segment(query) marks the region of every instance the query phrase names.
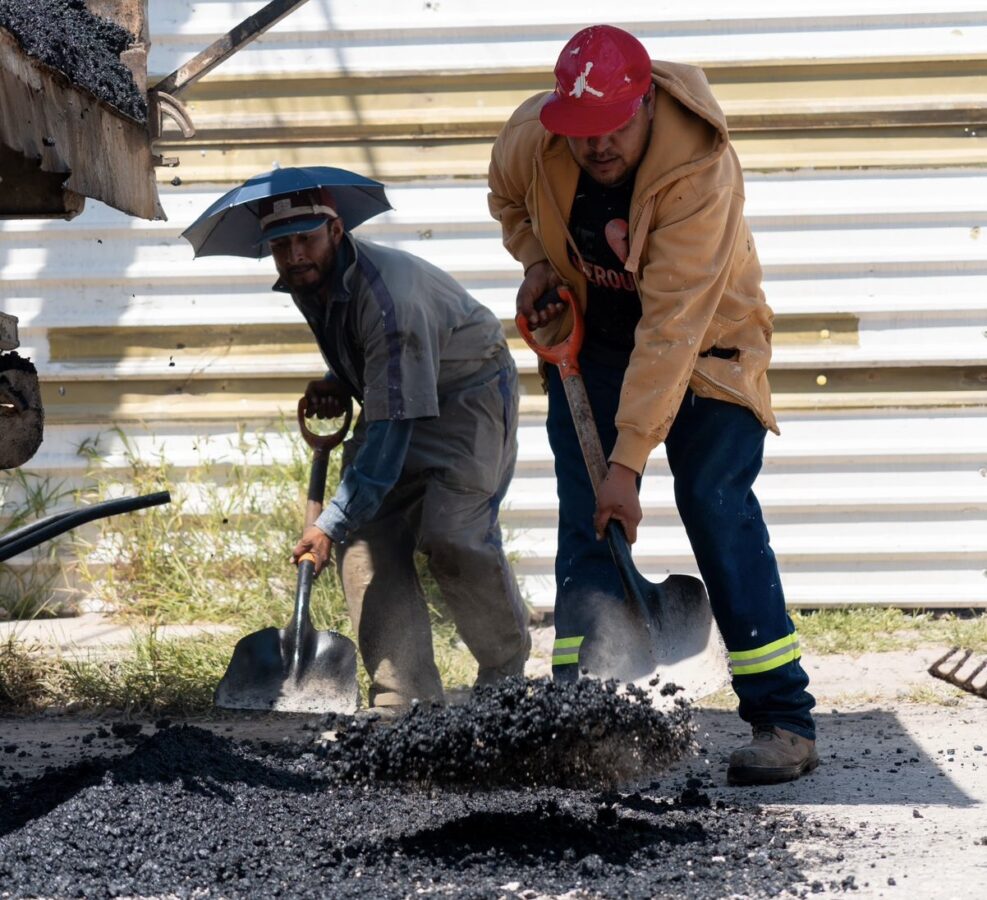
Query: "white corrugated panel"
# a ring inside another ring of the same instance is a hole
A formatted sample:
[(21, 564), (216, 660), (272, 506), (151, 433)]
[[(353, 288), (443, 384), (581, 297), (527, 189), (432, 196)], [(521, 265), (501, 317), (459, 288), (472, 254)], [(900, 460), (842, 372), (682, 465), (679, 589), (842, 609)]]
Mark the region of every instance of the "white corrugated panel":
[[(792, 603), (803, 605), (850, 602), (934, 606), (979, 605), (987, 596), (983, 549), (987, 544), (987, 418), (982, 407), (934, 410), (885, 409), (854, 413), (789, 411), (781, 415), (783, 436), (769, 439), (760, 493)], [(851, 354), (875, 367), (907, 367), (931, 360), (984, 366), (987, 277), (981, 243), (969, 234), (987, 220), (985, 178), (978, 172), (872, 173), (861, 175), (790, 173), (749, 177), (749, 209), (766, 267), (768, 292), (782, 321), (791, 302), (795, 315), (847, 314), (859, 318), (859, 345), (822, 344), (779, 346), (778, 367), (841, 366)], [(169, 356), (79, 362), (50, 361), (46, 337), (50, 328), (114, 328), (125, 343), (127, 330), (182, 325), (284, 324), (300, 321), (290, 302), (270, 292), (271, 263), (217, 258), (195, 260), (177, 234), (217, 192), (166, 192), (168, 224), (135, 221), (95, 204), (72, 224), (5, 223), (0, 231), (0, 266), (9, 305), (21, 318), (21, 341), (53, 383), (195, 376), (205, 365), (215, 377), (242, 373), (309, 376), (321, 369), (317, 353), (261, 359), (222, 353), (187, 364), (177, 350)], [(363, 232), (438, 260), (458, 258), (454, 271), (508, 321), (518, 268), (497, 244), (496, 232), (485, 219), (483, 186), (414, 185), (391, 191), (397, 210)], [(527, 590), (538, 606), (551, 606), (555, 489), (547, 441), (538, 415), (528, 415), (522, 429), (518, 475), (506, 501), (505, 525)], [(666, 569), (692, 571), (694, 565), (672, 503), (667, 467), (659, 450), (643, 486), (646, 521), (636, 553), (643, 571), (656, 576)], [(202, 459), (202, 434), (224, 453), (234, 422), (148, 422), (150, 434), (135, 446), (147, 454), (164, 445), (175, 466), (190, 466)], [(54, 426), (30, 468), (68, 475), (83, 470), (73, 448), (94, 431), (85, 425)], [(106, 465), (125, 465), (112, 435), (104, 435)], [(242, 402), (230, 410), (231, 418), (252, 418)], [(899, 274), (904, 256), (914, 276)], [(519, 351), (522, 368), (530, 368), (530, 356)]]
[[(769, 438), (758, 490), (793, 605), (861, 603), (948, 607), (987, 606), (987, 239), (987, 171), (947, 167), (955, 149), (940, 149), (932, 127), (900, 137), (903, 158), (930, 168), (862, 169), (858, 149), (841, 153), (838, 134), (829, 157), (853, 168), (842, 171), (789, 170), (786, 142), (771, 151), (781, 170), (747, 173), (748, 210), (765, 270), (765, 290), (778, 318), (773, 380), (783, 435)], [(168, 222), (136, 221), (94, 202), (74, 222), (0, 221), (0, 293), (3, 309), (18, 316), (23, 353), (34, 358), (43, 376), (49, 420), (45, 443), (27, 469), (78, 481), (85, 468), (75, 448), (99, 435), (102, 461), (110, 470), (127, 469), (127, 452), (168, 454), (179, 491), (186, 471), (211, 455), (234, 465), (237, 424), (254, 427), (290, 411), (300, 385), (323, 368), (291, 299), (271, 292), (272, 263), (216, 258), (196, 259), (178, 234), (229, 184), (191, 180), (161, 189)], [(375, 74), (418, 73), (438, 84), (500, 71), (549, 73), (561, 43), (600, 13), (590, 4), (509, 0), (489, 7), (458, 0), (423, 5), (387, 0), (372, 4), (312, 0), (216, 71), (231, 99), (209, 115), (240, 115), (237, 98), (290, 77), (373, 94)], [(987, 59), (987, 10), (979, 3), (890, 0), (739, 4), (701, 0), (688, 6), (663, 2), (625, 3), (618, 23), (637, 32), (657, 57), (743, 70), (764, 66), (765, 84), (788, 63), (877, 72), (886, 63), (907, 71)], [(406, 155), (409, 181), (388, 188), (395, 210), (360, 228), (363, 237), (410, 250), (448, 269), (506, 323), (524, 379), (525, 401), (517, 476), (506, 501), (505, 528), (525, 588), (538, 607), (552, 606), (555, 488), (532, 356), (510, 331), (520, 267), (505, 253), (489, 216), (481, 178), (424, 180), (443, 169), (443, 151), (425, 137), (398, 140), (390, 151)], [(166, 74), (264, 2), (151, 3), (152, 76)], [(635, 555), (646, 574), (695, 570), (675, 509), (667, 466), (659, 449), (643, 483), (644, 523)], [(235, 142), (179, 151), (187, 171), (208, 155), (217, 180), (238, 174)], [(355, 148), (370, 175), (385, 150), (370, 141)], [(911, 101), (889, 89), (883, 110), (907, 110)], [(277, 160), (288, 148), (276, 142), (249, 159)], [(473, 139), (478, 161), (488, 152), (486, 130)], [(746, 112), (746, 95), (733, 98), (724, 83), (727, 100)], [(795, 132), (790, 159), (801, 159), (794, 142), (816, 137)], [(754, 105), (771, 114), (770, 90)], [(983, 144), (973, 125), (962, 139)], [(837, 102), (853, 110), (853, 96)]]
[[(562, 44), (579, 28), (599, 22), (604, 12), (597, 4), (555, 0), (478, 3), (473, 0), (444, 0), (432, 3), (389, 2), (355, 3), (344, 0), (312, 0), (274, 27), (268, 34), (224, 63), (223, 76), (251, 75), (259, 71), (286, 73), (316, 70), (328, 73), (417, 73), (425, 69), (497, 71), (551, 66)], [(792, 3), (779, 0), (740, 4), (726, 0), (702, 0), (689, 4), (628, 0), (611, 21), (636, 33), (655, 58), (704, 64), (789, 59), (801, 60), (960, 57), (987, 53), (987, 11), (980, 2), (944, 2), (884, 0)], [(148, 71), (161, 75), (173, 70), (242, 18), (258, 10), (264, 3), (201, 3), (194, 0), (174, 0), (151, 4), (149, 23), (153, 40)]]
[[(834, 343), (834, 339), (776, 345), (774, 367), (778, 370), (830, 365), (840, 367), (987, 364), (987, 340), (983, 327), (987, 304), (983, 274), (987, 267), (987, 175), (976, 170), (935, 173), (757, 174), (747, 176), (748, 210), (765, 270), (767, 296), (779, 317), (849, 315), (858, 320), (854, 343)], [(161, 196), (170, 218), (166, 223), (136, 221), (96, 203), (72, 223), (7, 222), (0, 225), (0, 270), (9, 304), (16, 305), (23, 346), (52, 378), (174, 377), (183, 373), (182, 354), (87, 364), (51, 360), (44, 334), (48, 327), (152, 328), (194, 322), (200, 324), (291, 323), (299, 320), (290, 298), (269, 291), (274, 278), (271, 261), (210, 257), (194, 260), (190, 246), (177, 236), (221, 191), (166, 189)], [(396, 209), (361, 227), (357, 234), (413, 252), (449, 270), (505, 320), (511, 319), (519, 268), (501, 246), (497, 225), (488, 218), (483, 185), (434, 184), (393, 188), (388, 192)], [(290, 358), (242, 359), (224, 350), (207, 360), (216, 373), (230, 374), (242, 366), (299, 375), (312, 371), (316, 351)], [(521, 371), (534, 371), (533, 353), (518, 348)], [(188, 367), (203, 365), (198, 357)]]

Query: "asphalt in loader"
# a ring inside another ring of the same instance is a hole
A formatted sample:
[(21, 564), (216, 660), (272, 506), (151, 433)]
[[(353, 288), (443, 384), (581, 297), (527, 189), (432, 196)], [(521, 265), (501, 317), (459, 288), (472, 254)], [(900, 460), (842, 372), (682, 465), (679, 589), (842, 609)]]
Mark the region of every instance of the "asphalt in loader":
[(27, 54), (66, 75), (72, 83), (88, 90), (100, 99), (141, 124), (147, 121), (147, 99), (138, 89), (131, 72), (120, 60), (120, 55), (136, 40), (127, 30), (108, 20), (92, 14), (85, 6), (84, 0), (0, 0), (0, 25), (8, 30)]
[[(651, 778), (688, 749), (692, 737), (687, 707), (659, 714), (642, 698), (624, 696), (594, 682), (565, 685), (517, 680), (482, 691), (465, 705), (445, 710), (416, 709), (390, 725), (332, 716), (314, 724), (309, 741), (261, 745), (235, 741), (189, 725), (163, 727), (151, 736), (134, 736), (135, 750), (115, 760), (93, 760), (6, 788), (8, 801), (0, 805), (0, 897), (174, 896), (179, 897), (407, 897), (424, 893), (467, 898), (555, 895), (577, 890), (581, 896), (711, 898), (809, 893), (798, 862), (786, 847), (792, 820), (708, 798), (698, 778), (668, 794), (653, 780), (647, 788), (613, 787), (615, 759), (623, 777)], [(597, 741), (639, 750), (591, 754), (586, 744)], [(322, 741), (323, 727), (336, 731), (335, 742)], [(610, 734), (596, 732), (609, 719)]]

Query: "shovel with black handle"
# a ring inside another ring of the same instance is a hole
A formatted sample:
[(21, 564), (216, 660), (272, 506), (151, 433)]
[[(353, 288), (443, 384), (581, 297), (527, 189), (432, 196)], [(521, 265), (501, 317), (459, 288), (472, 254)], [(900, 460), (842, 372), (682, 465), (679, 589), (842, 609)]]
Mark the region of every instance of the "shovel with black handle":
[[(611, 519), (604, 530), (624, 589), (626, 602), (615, 611), (611, 605), (579, 647), (580, 674), (635, 683), (659, 696), (664, 685), (676, 684), (690, 700), (712, 694), (729, 683), (727, 655), (713, 618), (705, 587), (699, 579), (674, 573), (658, 584), (646, 580), (636, 569), (624, 530), (619, 521)], [(595, 494), (609, 471), (578, 363), (584, 332), (584, 319), (578, 304), (567, 289), (562, 288), (540, 299), (535, 307), (542, 310), (550, 303), (566, 303), (573, 318), (571, 333), (560, 343), (549, 348), (536, 342), (524, 314), (516, 316), (517, 329), (528, 345), (543, 361), (557, 366)]]
[[(309, 612), (309, 601), (315, 574), (315, 557), (304, 553), (299, 560), (294, 612), (289, 624), (281, 630), (272, 626), (239, 639), (227, 669), (215, 692), (215, 705), (222, 708), (311, 713), (354, 713), (359, 705), (356, 658), (356, 649), (352, 641), (335, 631), (315, 630)], [(305, 425), (305, 397), (298, 404), (298, 420), (302, 436), (314, 450), (305, 519), (306, 527), (314, 523), (322, 510), (329, 453), (346, 436), (352, 416), (352, 403), (347, 409), (343, 426), (336, 432), (322, 436), (313, 433)]]

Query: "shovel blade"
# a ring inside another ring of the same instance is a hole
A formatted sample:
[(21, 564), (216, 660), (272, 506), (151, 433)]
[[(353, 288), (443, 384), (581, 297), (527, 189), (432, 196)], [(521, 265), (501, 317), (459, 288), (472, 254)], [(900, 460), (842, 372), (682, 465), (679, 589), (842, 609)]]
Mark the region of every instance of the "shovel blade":
[(352, 714), (359, 706), (359, 691), (356, 672), (356, 649), (352, 641), (334, 631), (311, 631), (300, 653), (292, 653), (292, 643), (287, 630), (271, 627), (245, 636), (237, 643), (226, 672), (216, 688), (214, 703), (219, 708), (309, 713), (337, 713)]
[(593, 635), (587, 637), (580, 651), (580, 669), (591, 676), (633, 683), (649, 692), (659, 707), (672, 703), (672, 695), (661, 693), (663, 687), (672, 683), (683, 689), (675, 695), (694, 701), (719, 691), (730, 683), (727, 653), (713, 618), (705, 587), (697, 578), (674, 574), (659, 584), (648, 582), (634, 570), (632, 574), (637, 602), (628, 602), (597, 625)]

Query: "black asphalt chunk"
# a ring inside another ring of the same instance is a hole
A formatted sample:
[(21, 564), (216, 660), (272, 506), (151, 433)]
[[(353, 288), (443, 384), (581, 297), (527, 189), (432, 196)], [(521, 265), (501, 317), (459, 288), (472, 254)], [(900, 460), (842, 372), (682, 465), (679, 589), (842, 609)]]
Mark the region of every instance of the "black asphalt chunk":
[[(684, 782), (660, 794), (655, 783), (643, 790), (506, 785), (512, 765), (519, 778), (540, 781), (548, 776), (547, 765), (523, 763), (521, 740), (530, 740), (526, 754), (566, 766), (565, 745), (587, 766), (571, 768), (583, 782), (607, 780), (593, 767), (614, 755), (592, 757), (583, 746), (590, 740), (608, 741), (592, 712), (610, 708), (616, 733), (631, 743), (636, 725), (666, 729), (659, 741), (639, 740), (643, 747), (675, 755), (689, 739), (688, 711), (681, 706), (660, 720), (644, 701), (619, 696), (605, 688), (556, 691), (536, 682), (529, 693), (516, 684), (485, 691), (463, 708), (481, 720), (468, 743), (464, 722), (455, 710), (418, 710), (390, 725), (334, 719), (342, 741), (335, 751), (320, 755), (318, 733), (264, 748), (186, 725), (139, 736), (129, 756), (89, 762), (8, 787), (7, 803), (0, 805), (0, 897), (147, 896), (250, 898), (262, 896), (399, 898), (427, 894), (467, 898), (517, 897), (527, 893), (559, 895), (574, 891), (581, 897), (676, 898), (762, 897), (808, 893), (809, 887), (786, 842), (800, 830), (794, 818), (718, 801)], [(445, 760), (425, 767), (427, 752), (462, 754), (481, 777), (468, 789), (458, 785), (470, 766)], [(568, 702), (570, 720), (583, 723), (585, 734), (557, 717)], [(485, 743), (499, 728), (511, 734), (491, 750)], [(373, 759), (366, 767), (351, 765), (361, 751)], [(518, 704), (496, 714), (494, 698)], [(414, 746), (412, 736), (423, 738), (434, 729), (427, 746)]]
[(141, 734), (143, 727), (140, 723), (134, 722), (115, 722), (111, 724), (111, 731), (114, 736), (121, 738), (133, 738)]
[(74, 84), (84, 88), (111, 106), (140, 123), (147, 122), (147, 99), (138, 89), (131, 72), (120, 60), (120, 54), (134, 42), (134, 36), (113, 22), (94, 15), (87, 9), (83, 0), (0, 0), (0, 25), (9, 31), (28, 55), (61, 72)]
[(30, 374), (37, 374), (37, 369), (31, 360), (21, 356), (12, 350), (11, 352), (0, 353), (0, 372), (5, 371), (21, 371)]

